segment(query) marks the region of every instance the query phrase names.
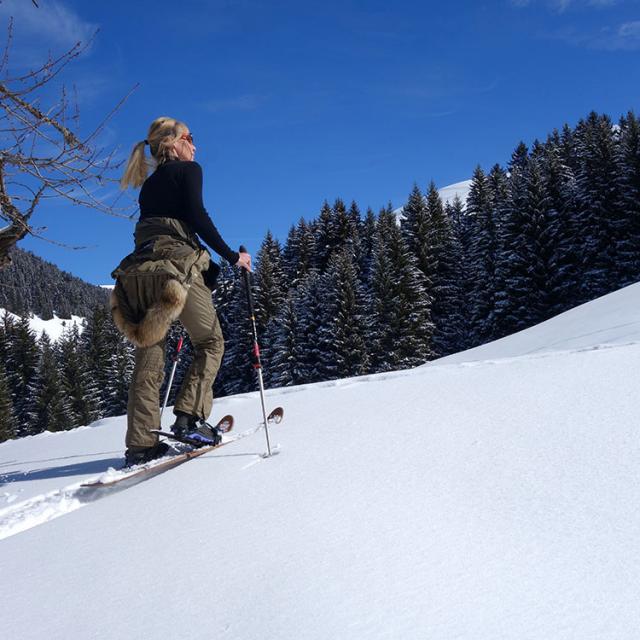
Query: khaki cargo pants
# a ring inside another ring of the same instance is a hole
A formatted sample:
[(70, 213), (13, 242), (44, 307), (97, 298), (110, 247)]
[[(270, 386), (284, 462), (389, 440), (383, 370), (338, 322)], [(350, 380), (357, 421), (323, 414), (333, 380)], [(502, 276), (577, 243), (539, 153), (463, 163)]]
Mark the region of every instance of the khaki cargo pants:
[[(212, 300), (211, 292), (204, 283), (202, 276), (199, 272), (189, 289), (185, 306), (179, 318), (189, 335), (195, 352), (193, 361), (183, 381), (176, 399), (175, 410), (206, 419), (211, 412), (213, 400), (212, 386), (220, 366), (224, 351), (224, 342), (222, 332)], [(134, 370), (129, 391), (127, 414), (128, 424), (126, 443), (128, 448), (149, 447), (157, 444), (157, 436), (149, 431), (160, 427), (159, 393), (164, 379), (165, 349), (165, 339), (149, 348), (136, 348)]]

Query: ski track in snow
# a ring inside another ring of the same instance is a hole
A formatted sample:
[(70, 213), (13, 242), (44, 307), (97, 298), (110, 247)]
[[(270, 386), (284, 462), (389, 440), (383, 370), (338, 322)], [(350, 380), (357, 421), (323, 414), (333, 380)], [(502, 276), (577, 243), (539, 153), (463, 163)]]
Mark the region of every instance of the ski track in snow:
[[(82, 481), (29, 499), (0, 510), (0, 540), (4, 539), (72, 512), (89, 503), (125, 489), (127, 487), (113, 487), (100, 493), (82, 486), (94, 482), (106, 482), (122, 478), (133, 473), (111, 467), (99, 475), (87, 477)], [(418, 373), (425, 374), (440, 369), (457, 368), (461, 369), (491, 366), (506, 366), (525, 360), (534, 360), (556, 358), (579, 353), (626, 348), (640, 344), (640, 341), (621, 344), (605, 344), (571, 350), (539, 353), (516, 357), (509, 357), (450, 364), (428, 363), (416, 369), (382, 373), (353, 378), (302, 385), (296, 387), (276, 389), (272, 392), (283, 396), (308, 392), (311, 389), (332, 389), (411, 378)], [(225, 399), (230, 404), (255, 400), (256, 392)], [(232, 442), (254, 434), (257, 429), (251, 429), (228, 439)], [(247, 469), (261, 462), (262, 458), (258, 457), (245, 465), (242, 469)], [(18, 499), (16, 495), (5, 493), (7, 503), (11, 503)], [(272, 445), (273, 454), (279, 453), (279, 445)]]

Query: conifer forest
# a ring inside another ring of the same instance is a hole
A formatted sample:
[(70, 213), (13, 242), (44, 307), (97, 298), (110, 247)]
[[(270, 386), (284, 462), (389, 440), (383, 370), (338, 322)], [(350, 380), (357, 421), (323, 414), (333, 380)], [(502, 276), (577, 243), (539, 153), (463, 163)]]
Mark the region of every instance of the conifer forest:
[[(591, 113), (574, 127), (567, 125), (529, 146), (519, 143), (505, 165), (474, 169), (467, 201), (442, 202), (434, 183), (414, 186), (400, 215), (389, 205), (378, 211), (361, 211), (356, 202), (324, 202), (316, 219), (297, 221), (282, 242), (268, 231), (254, 260), (253, 291), (266, 388), (295, 385), (409, 368), (522, 330), (578, 305), (640, 280), (640, 122), (632, 111), (615, 122), (609, 116)], [(58, 287), (48, 287), (52, 298), (23, 284), (22, 294), (12, 301), (5, 298), (0, 306), (19, 314), (30, 312), (84, 315), (83, 331), (71, 324), (57, 343), (33, 333), (27, 320), (0, 320), (0, 440), (77, 427), (103, 417), (125, 414), (134, 350), (113, 326), (107, 305), (98, 296), (87, 309), (87, 295), (74, 307)], [(251, 360), (252, 338), (247, 316), (245, 287), (237, 270), (223, 264), (214, 298), (225, 337), (225, 357), (213, 389), (218, 397), (257, 389)], [(169, 404), (189, 364), (191, 348), (187, 338), (178, 367)], [(167, 373), (181, 329), (176, 322), (167, 338)]]

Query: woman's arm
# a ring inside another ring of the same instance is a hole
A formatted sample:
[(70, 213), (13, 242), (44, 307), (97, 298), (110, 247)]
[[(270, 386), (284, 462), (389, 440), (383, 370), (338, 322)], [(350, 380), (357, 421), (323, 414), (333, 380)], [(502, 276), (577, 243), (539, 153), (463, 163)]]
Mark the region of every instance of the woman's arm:
[(185, 220), (207, 245), (233, 265), (237, 264), (240, 258), (240, 254), (232, 249), (225, 243), (204, 207), (202, 195), (203, 176), (201, 166), (196, 162), (185, 162), (183, 174), (185, 199)]

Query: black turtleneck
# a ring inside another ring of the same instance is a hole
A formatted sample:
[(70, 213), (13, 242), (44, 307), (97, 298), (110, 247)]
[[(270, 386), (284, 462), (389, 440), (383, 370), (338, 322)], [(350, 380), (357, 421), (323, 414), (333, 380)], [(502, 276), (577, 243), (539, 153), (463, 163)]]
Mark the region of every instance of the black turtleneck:
[(155, 217), (166, 217), (178, 219), (184, 222), (208, 245), (217, 253), (233, 265), (238, 261), (239, 255), (225, 243), (204, 207), (202, 196), (203, 175), (201, 166), (194, 161), (169, 160), (161, 165), (145, 180), (139, 195), (140, 219)]

